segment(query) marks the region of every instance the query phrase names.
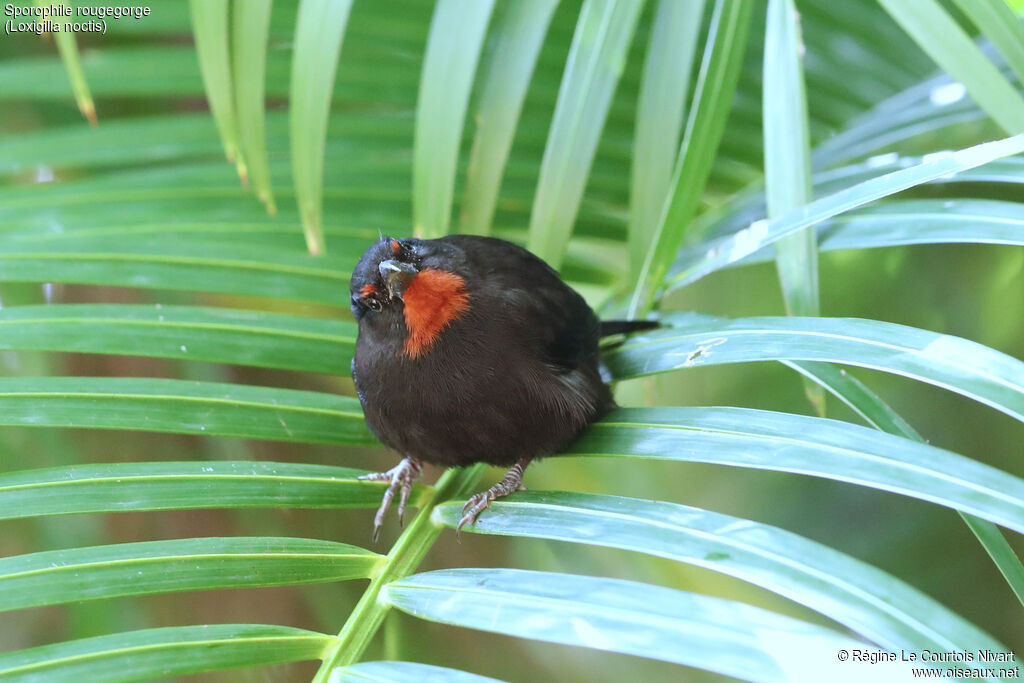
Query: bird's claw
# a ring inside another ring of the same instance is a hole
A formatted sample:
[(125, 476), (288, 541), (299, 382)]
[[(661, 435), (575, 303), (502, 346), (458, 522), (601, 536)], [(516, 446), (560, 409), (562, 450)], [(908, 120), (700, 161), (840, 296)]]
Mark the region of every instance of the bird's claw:
[(390, 481), (390, 485), (385, 493), (381, 504), (374, 518), (374, 531), (373, 536), (374, 542), (378, 542), (385, 515), (396, 492), (400, 492), (398, 510), (399, 523), (402, 523), (406, 506), (413, 484), (420, 475), (422, 470), (420, 462), (413, 458), (404, 458), (397, 466), (385, 472), (374, 473), (361, 476), (357, 479), (371, 481)]
[(502, 480), (486, 491), (476, 494), (468, 499), (462, 509), (463, 516), (456, 528), (456, 532), (459, 536), (462, 528), (467, 524), (474, 524), (481, 513), (489, 507), (491, 502), (499, 498), (507, 496), (514, 492), (526, 489), (522, 481), (524, 472), (531, 459), (526, 457), (515, 464), (506, 474)]
[(476, 494), (467, 500), (462, 509), (463, 515), (456, 529), (457, 534), (461, 534), (461, 529), (467, 524), (475, 524), (477, 518), (481, 512), (489, 507), (491, 501), (497, 497), (493, 492), (493, 488), (485, 492)]

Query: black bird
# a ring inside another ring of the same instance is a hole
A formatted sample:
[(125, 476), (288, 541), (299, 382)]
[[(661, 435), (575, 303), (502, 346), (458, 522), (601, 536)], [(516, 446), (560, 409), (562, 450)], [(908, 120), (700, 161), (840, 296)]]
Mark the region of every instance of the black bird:
[(513, 243), (490, 237), (454, 235), (432, 240), (380, 238), (363, 254), (351, 278), (351, 308), (360, 328), (351, 369), (369, 428), (384, 444), (401, 454), (404, 460), (390, 470), (362, 478), (391, 481), (375, 520), (375, 538), (395, 492), (400, 492), (399, 515), (401, 519), (411, 487), (425, 463), (448, 467), (485, 463), (511, 468), (499, 483), (467, 500), (458, 529), (473, 521), (492, 501), (522, 488), (523, 472), (532, 460), (562, 451), (582, 430), (616, 406), (599, 370), (599, 337), (656, 327), (658, 323), (646, 321), (600, 322), (588, 304), (542, 260)]

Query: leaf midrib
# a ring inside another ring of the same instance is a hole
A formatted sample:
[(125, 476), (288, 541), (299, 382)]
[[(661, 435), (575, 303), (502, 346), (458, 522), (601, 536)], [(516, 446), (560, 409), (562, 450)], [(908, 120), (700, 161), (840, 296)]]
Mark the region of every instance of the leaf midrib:
[(339, 344), (356, 342), (354, 337), (310, 332), (294, 329), (284, 329), (269, 327), (258, 327), (247, 325), (237, 325), (226, 323), (213, 323), (167, 320), (152, 320), (98, 316), (94, 317), (77, 317), (33, 318), (6, 320), (0, 319), (0, 327), (55, 324), (96, 324), (134, 326), (164, 327), (178, 329), (188, 329), (207, 330), (264, 336), (272, 336), (320, 341)]
[(98, 261), (105, 260), (114, 261), (201, 266), (209, 266), (228, 269), (242, 269), (319, 277), (347, 283), (349, 274), (336, 270), (321, 269), (304, 266), (286, 265), (274, 262), (218, 259), (196, 256), (172, 256), (168, 255), (107, 252), (54, 252), (26, 253), (14, 253), (0, 254), (0, 260), (25, 260), (36, 259), (81, 261), (82, 260)]
[[(6, 581), (46, 574), (55, 574), (67, 571), (77, 571), (93, 568), (111, 568), (167, 562), (186, 562), (200, 559), (223, 560), (269, 559), (278, 560), (303, 559), (321, 559), (330, 561), (348, 559), (360, 559), (367, 560), (369, 564), (379, 565), (385, 557), (370, 551), (358, 552), (354, 551), (344, 553), (279, 552), (275, 551), (259, 553), (253, 551), (234, 553), (226, 552), (204, 553), (196, 553), (189, 555), (166, 555), (154, 557), (129, 557), (112, 560), (101, 560), (45, 567), (0, 575), (0, 586)], [(306, 582), (301, 577), (297, 577), (296, 584)]]
[(333, 409), (273, 403), (260, 403), (255, 401), (207, 397), (176, 395), (117, 393), (55, 391), (48, 392), (40, 391), (0, 391), (0, 400), (8, 398), (42, 398), (55, 397), (76, 399), (81, 398), (97, 398), (113, 400), (143, 400), (221, 404), (235, 406), (314, 414), (330, 415), (348, 418), (362, 418), (364, 414)]
[(128, 481), (156, 482), (194, 479), (198, 480), (213, 479), (219, 481), (223, 480), (289, 482), (322, 483), (349, 482), (367, 486), (382, 486), (381, 482), (342, 477), (306, 477), (291, 475), (271, 475), (219, 474), (215, 472), (187, 474), (136, 475), (112, 476), (59, 480), (0, 486), (0, 493), (19, 490), (81, 485), (120, 483)]

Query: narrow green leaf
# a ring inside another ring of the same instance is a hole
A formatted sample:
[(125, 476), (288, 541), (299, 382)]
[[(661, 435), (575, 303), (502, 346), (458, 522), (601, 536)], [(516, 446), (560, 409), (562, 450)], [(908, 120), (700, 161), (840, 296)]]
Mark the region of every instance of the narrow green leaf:
[[(768, 4), (764, 62), (764, 89), (762, 97), (765, 161), (765, 191), (769, 218), (774, 218), (813, 200), (810, 155), (810, 137), (802, 60), (803, 46), (798, 14), (793, 0), (770, 0)], [(814, 316), (820, 313), (818, 274), (817, 237), (813, 226), (775, 242), (776, 265), (787, 313), (791, 315)], [(825, 416), (825, 397), (823, 389), (809, 380), (804, 381), (805, 392), (817, 415)]]
[(988, 115), (1010, 135), (1024, 133), (1024, 99), (1002, 75), (992, 62), (988, 60), (967, 34), (936, 0), (880, 0), (881, 4), (892, 17), (938, 65), (964, 86), (969, 94)]
[[(864, 162), (820, 172), (815, 176), (815, 193), (823, 196), (851, 190), (855, 185), (880, 178), (891, 171), (910, 168), (946, 155), (948, 151), (930, 154), (906, 157), (893, 153), (876, 156)], [(980, 183), (1006, 185), (997, 189), (1001, 193), (1013, 193), (1015, 186), (1024, 185), (1024, 157), (1011, 156), (926, 181), (936, 185), (953, 185), (950, 189), (942, 188), (942, 194), (954, 196), (944, 200), (952, 208), (958, 200), (957, 195), (966, 195), (968, 200), (973, 193), (969, 184)], [(764, 215), (766, 211), (763, 194), (755, 192), (744, 192), (728, 205), (719, 210), (707, 213), (702, 228), (712, 238), (735, 235)], [(674, 270), (685, 264), (687, 267), (704, 257), (705, 244), (697, 244), (680, 250)], [(886, 200), (881, 206), (913, 201), (881, 196)], [(851, 210), (866, 211), (871, 209), (866, 205), (855, 205)], [(832, 219), (847, 213), (846, 209)], [(939, 209), (947, 204), (939, 204)]]
[[(101, 227), (110, 223), (102, 221), (102, 211), (112, 219), (131, 214), (135, 222), (146, 224), (156, 221), (165, 224), (184, 222), (179, 214), (168, 209), (177, 209), (186, 217), (211, 218), (211, 213), (223, 220), (238, 220), (242, 217), (257, 216), (268, 222), (263, 212), (252, 209), (250, 200), (222, 165), (200, 160), (194, 163), (152, 166), (89, 176), (82, 180), (0, 188), (0, 210), (4, 215), (3, 232), (11, 231), (10, 219), (19, 225), (39, 225), (39, 207), (58, 209), (76, 206), (69, 223), (82, 223), (79, 213), (89, 211)], [(332, 181), (339, 184), (326, 193), (334, 207), (355, 204), (363, 213), (369, 207), (397, 214), (408, 204), (407, 180), (403, 176), (409, 167), (405, 149), (393, 150), (387, 136), (368, 140), (365, 147), (358, 142), (355, 147), (367, 153), (366, 158), (350, 161), (333, 158), (328, 167)], [(49, 215), (42, 231), (38, 229), (36, 237), (58, 237), (64, 224), (56, 224)], [(285, 161), (271, 163), (272, 174), (285, 180), (289, 179), (290, 169)], [(352, 151), (352, 144), (340, 143), (328, 145), (335, 158)], [(363, 135), (367, 121), (355, 120), (344, 129), (357, 135)], [(397, 123), (398, 115), (378, 119), (377, 125), (407, 126)], [(160, 210), (140, 211), (144, 202), (154, 203)], [(289, 188), (278, 192), (288, 197), (293, 191)], [(376, 229), (361, 228), (376, 237)]]
[(355, 323), (252, 311), (188, 306), (79, 304), (65, 305), (16, 306), (0, 309), (0, 349), (16, 349), (132, 355), (215, 362), (348, 375), (357, 329)]
[(147, 116), (142, 118), (105, 120), (103, 128), (95, 129), (87, 125), (48, 126), (42, 129), (2, 138), (4, 151), (0, 164), (0, 172), (7, 173), (22, 171), (40, 165), (47, 165), (53, 168), (101, 168), (105, 166), (140, 162), (144, 160), (161, 161), (199, 156), (218, 157), (223, 152), (215, 126), (207, 112), (183, 115)]
[(475, 118), (477, 127), (469, 159), (460, 223), (460, 232), (475, 234), (489, 234), (503, 174), (529, 83), (557, 0), (521, 0), (504, 4), (492, 32), (494, 47)]
[[(211, 223), (149, 225), (145, 231), (133, 226), (88, 229), (57, 235), (0, 234), (0, 282), (65, 282), (190, 291), (220, 292), (309, 302), (349, 308), (348, 287), (352, 268), (371, 239), (339, 231), (335, 244), (341, 245), (329, 255), (313, 257), (275, 238), (280, 235), (280, 226), (215, 221)], [(607, 286), (612, 278), (611, 266), (577, 260), (568, 261), (564, 274), (571, 283)]]
[(1024, 83), (1024, 24), (1004, 0), (955, 0), (958, 6), (978, 27), (1000, 52), (1017, 77), (1018, 81)]
[(871, 426), (891, 434), (918, 441), (924, 442), (917, 432), (898, 414), (860, 381), (851, 375), (846, 370), (831, 363), (811, 361), (782, 361), (782, 363), (817, 383), (838, 398), (855, 412)]
[(792, 360), (825, 361), (883, 370), (940, 386), (990, 406), (1020, 420), (1024, 420), (1024, 362), (966, 339), (886, 322), (860, 319), (759, 317), (730, 320), (683, 314), (673, 319), (680, 326), (634, 336), (608, 352), (605, 359), (614, 376), (621, 379), (699, 365), (760, 360)]
[(705, 5), (704, 0), (681, 2), (674, 0), (660, 0), (652, 23), (648, 50), (641, 82), (633, 149), (630, 196), (630, 228), (628, 237), (631, 271), (635, 277), (640, 271), (667, 196), (681, 134), (685, 103)]
[[(5, 213), (51, 206), (109, 204), (121, 201), (143, 201), (173, 198), (180, 200), (197, 197), (244, 200), (248, 197), (229, 172), (219, 163), (202, 162), (194, 165), (178, 165), (129, 170), (107, 174), (96, 174), (78, 181), (40, 184), (34, 186), (0, 188), (0, 206)], [(59, 231), (51, 229), (51, 233)]]
[(324, 151), (331, 98), (338, 61), (352, 0), (300, 0), (294, 39), (290, 88), (290, 131), (292, 167), (296, 197), (299, 206), (307, 247), (311, 255), (322, 255), (326, 247), (323, 234), (322, 211)]
[[(959, 199), (937, 200), (924, 199), (920, 200), (890, 200), (840, 215), (819, 224), (819, 250), (833, 251), (927, 244), (948, 244), (967, 243), (1024, 246), (1024, 205), (1014, 202), (979, 199)], [(771, 260), (769, 248), (761, 250), (735, 265), (743, 265)]]
[(1005, 158), (989, 163), (982, 167), (968, 170), (954, 176), (944, 176), (936, 180), (937, 183), (972, 183), (976, 182), (989, 183), (1005, 183), (1012, 186), (1024, 184), (1024, 156), (1017, 156)]
[(417, 109), (413, 164), (413, 214), (414, 234), (421, 237), (434, 238), (445, 235), (449, 230), (458, 157), (464, 122), (474, 75), (493, 7), (493, 0), (439, 0), (435, 6), (422, 71)]
[(1024, 134), (1001, 140), (982, 144), (954, 152), (926, 156), (920, 164), (868, 179), (853, 186), (833, 193), (772, 220), (760, 220), (733, 234), (713, 239), (684, 252), (676, 262), (669, 277), (667, 288), (674, 289), (693, 282), (710, 273), (727, 266), (788, 235), (854, 208), (924, 183), (980, 166), (1001, 158), (1024, 152)]
[(303, 584), (370, 578), (384, 559), (382, 555), (352, 545), (311, 539), (264, 537), (209, 537), (119, 544), (41, 552), (0, 559), (0, 611), (104, 598), (186, 591)]
[[(214, 123), (207, 113), (177, 113), (171, 114), (148, 114), (143, 117), (111, 119), (99, 130), (83, 125), (54, 126), (3, 138), (4, 155), (0, 160), (0, 172), (20, 171), (42, 164), (57, 168), (107, 168), (131, 164), (146, 165), (156, 161), (177, 161), (185, 168), (192, 159), (215, 159), (222, 153)], [(330, 126), (335, 135), (328, 144), (329, 151), (353, 147), (348, 137), (358, 138), (357, 144), (367, 152), (379, 150), (382, 144), (398, 146), (400, 141), (407, 147), (413, 125), (406, 112), (334, 111), (330, 117)], [(265, 113), (265, 125), (268, 148), (278, 157), (288, 155), (288, 112), (275, 110)], [(348, 167), (349, 160), (333, 163), (333, 168)], [(373, 160), (382, 163), (384, 159), (360, 159), (363, 164)], [(289, 182), (287, 189), (289, 196), (293, 191)]]
[(361, 683), (365, 682), (392, 683), (500, 683), (495, 679), (449, 668), (411, 662), (395, 661), (364, 662), (337, 668), (331, 671), (328, 679), (329, 683)]
[(157, 628), (89, 638), (0, 654), (0, 678), (12, 678), (21, 683), (42, 683), (96, 681), (115, 683), (146, 680), (201, 672), (232, 669), (318, 659), (326, 646), (333, 640), (331, 636), (297, 628), (256, 624), (218, 625)]
[(190, 8), (196, 52), (207, 98), (228, 160), (236, 164), (241, 178), (246, 182), (245, 160), (241, 157), (237, 141), (237, 128), (233, 100), (229, 51), (229, 41), (228, 0), (190, 0)]
[[(51, 18), (61, 29), (53, 33), (53, 37), (66, 70), (78, 108), (94, 129), (98, 124), (95, 107), (81, 63), (74, 33), (63, 29), (69, 23), (51, 16)], [(48, 8), (54, 5), (65, 7), (69, 6), (65, 0), (58, 0), (54, 3), (50, 0), (35, 0), (35, 5), (39, 7)]]
[(29, 282), (66, 282), (193, 291), (207, 291), (300, 300), (346, 307), (350, 269), (354, 262), (352, 254), (320, 259), (274, 247), (141, 237), (130, 241), (119, 235), (102, 235), (91, 237), (32, 241), (0, 240), (0, 281)]
[[(765, 45), (763, 102), (766, 194), (769, 218), (775, 218), (811, 201), (810, 141), (801, 53), (803, 48), (798, 17), (793, 0), (769, 0)], [(777, 266), (788, 314), (806, 316), (819, 314), (819, 304), (816, 241), (813, 228), (806, 228), (775, 243)]]
[[(672, 503), (594, 494), (526, 491), (494, 503), (485, 516), (463, 530), (477, 533), (547, 539), (625, 549), (693, 564), (745, 580), (810, 607), (888, 650), (1002, 650), (998, 643), (961, 618), (897, 578), (832, 549), (783, 530), (751, 521)], [(448, 503), (435, 509), (434, 520), (455, 529), (461, 518), (461, 503)]]
[[(829, 390), (875, 428), (921, 442), (925, 442), (910, 425), (861, 382), (841, 369), (828, 363), (786, 361), (787, 365)], [(965, 522), (978, 539), (1005, 578), (1018, 599), (1024, 605), (1024, 566), (998, 528), (992, 523), (960, 512)]]
[[(89, 74), (90, 87), (94, 95), (109, 97), (129, 96), (162, 97), (202, 96), (203, 86), (195, 48), (191, 45), (145, 45), (146, 40), (136, 37), (131, 42), (139, 46), (98, 44), (84, 55), (83, 64)], [(325, 96), (337, 103), (351, 98), (368, 99), (405, 108), (413, 107), (417, 75), (416, 62), (407, 58), (410, 50), (422, 48), (423, 27), (420, 23), (421, 10), (407, 12), (408, 18), (404, 20), (385, 5), (380, 5), (379, 26), (386, 21), (388, 40), (382, 47), (380, 29), (373, 33), (373, 19), (368, 19), (362, 24), (372, 29), (362, 33), (363, 42), (353, 49), (352, 62), (345, 61), (353, 69), (344, 76), (353, 88)], [(24, 99), (63, 100), (68, 96), (63, 66), (57, 58), (26, 57), (4, 59), (0, 65), (0, 80), (7, 86), (0, 93), (1, 100)], [(272, 50), (267, 56), (267, 93), (276, 98), (289, 94), (292, 55), (290, 51)], [(294, 35), (282, 34), (279, 29), (294, 30), (290, 20), (275, 27), (274, 40), (289, 41)], [(147, 19), (136, 23), (141, 27), (151, 26), (158, 13), (154, 11)], [(166, 42), (181, 39), (181, 29), (167, 35)], [(388, 47), (404, 50), (398, 58)], [(161, 78), (154, 78), (152, 73), (161, 68)], [(405, 32), (405, 37), (397, 37), (399, 31)], [(47, 83), (36, 79), (51, 79)]]
[(276, 213), (268, 164), (264, 128), (264, 100), (266, 57), (272, 0), (247, 0), (243, 2), (234, 2), (232, 10), (232, 26), (231, 55), (233, 95), (237, 121), (238, 143), (247, 165), (254, 189), (270, 214)]
[(667, 198), (652, 236), (629, 306), (630, 316), (641, 315), (652, 307), (674, 256), (698, 207), (728, 118), (746, 47), (746, 38), (755, 3), (745, 0), (716, 0), (693, 103), (689, 112), (686, 129)]
[(626, 456), (709, 463), (806, 474), (881, 489), (950, 507), (1024, 533), (1024, 481), (1007, 473), (947, 451), (868, 428), (834, 420), (738, 408), (651, 408), (647, 409), (621, 409), (591, 427), (564, 453), (594, 456)]
[[(22, 471), (0, 474), (0, 520), (44, 515), (187, 509), (266, 508), (377, 508), (387, 482), (358, 481), (364, 470), (320, 465), (245, 461), (210, 461), (206, 462), (154, 462), (83, 465)], [(418, 508), (429, 488), (416, 485), (410, 503)]]
[(961, 126), (965, 128), (964, 135), (967, 141), (976, 141), (978, 137), (963, 124), (978, 124), (988, 116), (968, 98), (961, 84), (954, 82), (944, 73), (931, 81), (931, 97), (912, 101), (895, 111), (883, 106), (885, 102), (847, 124), (844, 130), (818, 144), (812, 152), (812, 167), (822, 169), (852, 162), (894, 147), (900, 148), (918, 136), (927, 136), (941, 130), (958, 131)]
[[(625, 580), (512, 569), (451, 569), (423, 573), (387, 584), (380, 598), (397, 608), (424, 619), (525, 638), (629, 654), (698, 667), (750, 681), (788, 681), (787, 671), (798, 664), (805, 671), (810, 657), (823, 680), (839, 648), (857, 646), (857, 642), (831, 630), (739, 603)], [(826, 669), (817, 668), (819, 658)]]
[(1000, 529), (990, 522), (973, 516), (960, 513), (964, 520), (983, 546), (1005, 579), (1020, 603), (1024, 606), (1024, 565), (1007, 541)]
[(637, 0), (585, 0), (581, 9), (562, 79), (555, 110), (541, 165), (530, 219), (528, 248), (556, 269), (560, 267), (576, 219), (583, 193), (614, 91), (624, 67), (629, 47), (643, 3)]
[(357, 399), (315, 392), (240, 385), (165, 379), (53, 377), (0, 378), (0, 424), (7, 425), (139, 430), (287, 441), (373, 445), (376, 441), (367, 428)]

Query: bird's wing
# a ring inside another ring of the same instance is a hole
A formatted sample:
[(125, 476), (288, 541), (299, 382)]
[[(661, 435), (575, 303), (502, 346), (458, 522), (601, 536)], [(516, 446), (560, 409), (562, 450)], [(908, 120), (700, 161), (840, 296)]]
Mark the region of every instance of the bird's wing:
[(583, 299), (560, 282), (544, 282), (541, 276), (541, 281), (528, 289), (520, 287), (505, 289), (505, 334), (531, 350), (529, 355), (542, 360), (555, 371), (570, 372), (590, 362), (597, 348), (600, 334), (600, 322)]
[(579, 367), (591, 359), (597, 348), (600, 332), (600, 321), (585, 302), (580, 298), (563, 307), (563, 311), (551, 320), (551, 332), (547, 347), (549, 362), (554, 366), (568, 371)]

